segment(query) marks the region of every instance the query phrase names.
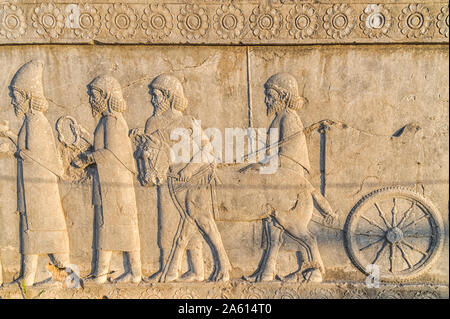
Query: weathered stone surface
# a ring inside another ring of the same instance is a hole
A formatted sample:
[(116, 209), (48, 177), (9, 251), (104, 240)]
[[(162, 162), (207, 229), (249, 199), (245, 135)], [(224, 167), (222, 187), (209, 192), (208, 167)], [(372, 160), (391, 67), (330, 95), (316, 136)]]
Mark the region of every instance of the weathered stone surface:
[[(195, 291), (195, 297), (338, 298), (422, 298), (448, 298), (448, 176), (449, 172), (448, 119), (449, 94), (448, 6), (432, 0), (418, 4), (381, 2), (384, 8), (348, 1), (344, 4), (278, 1), (270, 6), (241, 0), (228, 5), (218, 1), (196, 1), (198, 8), (177, 0), (158, 6), (140, 0), (124, 6), (105, 1), (92, 4), (89, 8), (95, 30), (72, 29), (56, 16), (55, 28), (41, 28), (36, 16), (53, 6), (64, 16), (67, 3), (6, 3), (0, 11), (0, 56), (2, 75), (0, 91), (0, 209), (0, 297), (21, 298), (18, 283), (8, 284), (20, 275), (26, 286), (43, 283), (26, 291), (33, 296), (45, 290), (41, 297), (110, 298), (184, 297)], [(231, 129), (245, 129), (254, 127), (260, 142), (229, 151)], [(281, 14), (282, 30), (256, 33), (253, 18), (269, 7), (268, 16)], [(230, 38), (218, 31), (217, 16), (226, 12), (238, 15), (237, 28), (243, 19), (243, 31)], [(295, 30), (288, 15), (313, 12), (308, 6), (314, 6), (318, 26), (311, 33)], [(194, 140), (185, 162), (175, 164), (170, 152), (179, 150), (180, 129), (186, 129)], [(172, 16), (172, 31), (147, 32), (152, 11)], [(339, 10), (354, 24), (350, 30), (330, 31), (327, 21)], [(205, 31), (182, 29), (191, 11), (209, 24)], [(222, 157), (214, 163), (192, 161), (195, 146), (204, 149), (203, 158), (214, 152)], [(117, 9), (127, 15), (133, 27), (115, 28), (111, 21)], [(370, 10), (391, 15), (389, 28), (366, 28), (378, 22)], [(380, 288), (369, 288), (364, 283), (378, 273), (367, 265), (378, 265), (382, 282)], [(26, 29), (4, 30), (21, 11)], [(85, 289), (64, 289), (60, 281), (71, 287), (80, 276)], [(422, 28), (406, 30), (417, 16)], [(268, 150), (264, 171), (256, 163)], [(196, 132), (202, 132), (209, 137), (195, 140)], [(262, 148), (258, 158), (251, 153)]]

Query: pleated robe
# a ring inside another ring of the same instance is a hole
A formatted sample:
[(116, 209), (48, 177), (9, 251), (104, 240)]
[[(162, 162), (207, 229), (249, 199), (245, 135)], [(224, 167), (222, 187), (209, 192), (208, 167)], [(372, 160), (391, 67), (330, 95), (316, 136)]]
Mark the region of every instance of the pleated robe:
[(18, 150), (26, 154), (23, 160), (18, 160), (17, 175), (18, 211), (22, 213), (24, 218), (22, 230), (23, 240), (23, 254), (30, 254), (69, 253), (69, 241), (66, 223), (60, 196), (58, 181), (58, 177), (64, 174), (63, 164), (55, 144), (52, 127), (42, 112), (35, 112), (27, 115), (19, 132), (17, 146)]
[(103, 116), (99, 121), (94, 134), (94, 151), (93, 155), (97, 166), (97, 175), (94, 179), (93, 202), (100, 214), (98, 225), (98, 249), (112, 251), (140, 251), (140, 243), (136, 199), (133, 180), (136, 173), (135, 164), (132, 151), (131, 142), (128, 136), (128, 126), (121, 114)]

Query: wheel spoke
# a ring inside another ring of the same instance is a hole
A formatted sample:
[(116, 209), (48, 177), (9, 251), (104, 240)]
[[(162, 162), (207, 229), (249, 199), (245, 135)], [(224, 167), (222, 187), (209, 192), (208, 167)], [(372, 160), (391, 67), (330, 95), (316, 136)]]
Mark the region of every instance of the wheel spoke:
[(401, 242), (403, 244), (410, 248), (410, 249), (418, 252), (424, 256), (427, 257), (429, 254), (428, 253), (421, 250), (415, 247), (409, 243), (407, 242), (403, 239)]
[(413, 210), (413, 208), (414, 208), (416, 204), (417, 203), (413, 202), (410, 208), (409, 208), (405, 211), (403, 216), (399, 223), (398, 223), (397, 227), (401, 227), (402, 224), (407, 218)]
[(374, 237), (384, 237), (384, 235), (375, 234), (365, 233), (355, 233), (355, 235), (359, 236)]
[(410, 262), (406, 253), (399, 244), (398, 246), (397, 244), (397, 246), (400, 251), (402, 255), (402, 257), (406, 262), (410, 270), (412, 268), (412, 264)]
[(394, 255), (394, 245), (391, 244), (390, 247), (390, 254), (389, 258), (390, 264), (390, 269), (389, 267), (390, 272), (393, 272)]
[(377, 208), (378, 212), (379, 215), (385, 225), (388, 229), (391, 227), (387, 221), (384, 215), (384, 214), (381, 209), (377, 203), (374, 203), (374, 206)]
[(376, 254), (375, 258), (374, 259), (371, 263), (371, 264), (375, 264), (378, 259), (383, 251), (387, 244), (387, 241), (384, 241), (382, 246), (378, 251)]
[(392, 214), (392, 223), (390, 224), (395, 225), (396, 223), (396, 218), (397, 210), (396, 203), (397, 205), (396, 200), (396, 198), (393, 198), (393, 203), (394, 205), (391, 212)]
[(429, 216), (425, 214), (419, 218), (415, 220), (414, 220), (407, 225), (402, 228), (402, 230), (404, 230), (409, 227), (416, 224), (421, 220), (424, 218), (429, 218)]
[(383, 234), (386, 230), (384, 229), (376, 223), (372, 221), (365, 217), (366, 216), (361, 215), (361, 219), (362, 218), (368, 222), (370, 224), (378, 228), (383, 231)]
[(360, 248), (359, 251), (365, 250), (366, 249), (374, 245), (382, 240), (384, 240), (384, 238), (381, 238), (377, 240), (371, 243), (370, 243), (364, 247)]
[(405, 232), (404, 235), (404, 237), (419, 238), (433, 238), (436, 236), (433, 234), (427, 234), (413, 233), (409, 233)]

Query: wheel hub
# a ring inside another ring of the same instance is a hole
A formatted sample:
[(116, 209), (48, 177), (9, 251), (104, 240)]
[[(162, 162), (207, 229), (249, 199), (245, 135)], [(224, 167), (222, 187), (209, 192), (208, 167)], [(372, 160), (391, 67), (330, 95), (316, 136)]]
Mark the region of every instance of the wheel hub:
[(388, 230), (385, 235), (387, 240), (392, 244), (394, 244), (402, 240), (404, 236), (402, 230), (399, 228), (395, 227)]

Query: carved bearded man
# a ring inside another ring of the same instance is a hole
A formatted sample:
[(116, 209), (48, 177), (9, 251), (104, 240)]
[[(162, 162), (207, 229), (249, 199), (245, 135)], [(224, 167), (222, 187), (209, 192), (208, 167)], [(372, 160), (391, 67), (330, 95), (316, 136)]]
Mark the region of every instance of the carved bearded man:
[[(175, 245), (179, 245), (177, 252), (169, 261), (169, 251), (175, 247), (165, 247), (165, 243), (173, 243), (173, 232), (177, 227), (180, 216), (175, 207), (168, 190), (167, 185), (158, 185), (158, 202), (161, 225), (162, 258), (164, 265), (160, 280), (166, 282), (175, 280), (192, 281), (204, 281), (203, 240), (202, 236), (192, 223), (185, 223), (187, 237), (177, 241)], [(149, 136), (155, 136), (171, 146), (177, 142), (170, 138), (172, 132), (177, 129), (186, 129), (192, 131), (193, 125), (196, 125), (193, 117), (183, 114), (186, 108), (187, 103), (181, 82), (174, 76), (167, 74), (161, 74), (154, 79), (149, 86), (151, 97), (151, 102), (154, 107), (154, 115), (147, 120), (145, 127), (145, 134)], [(169, 173), (177, 175), (182, 179), (187, 180), (205, 164), (198, 163), (181, 163), (169, 162)], [(190, 258), (188, 271), (182, 275), (179, 273), (181, 269), (181, 259), (185, 251)]]
[(49, 255), (57, 267), (66, 267), (70, 265), (69, 250), (69, 241), (65, 218), (61, 202), (58, 184), (58, 178), (63, 176), (64, 172), (62, 161), (56, 147), (51, 126), (44, 114), (49, 105), (44, 95), (42, 82), (43, 62), (34, 60), (25, 64), (18, 70), (11, 83), (11, 91), (12, 103), (16, 116), (24, 119), (23, 123), (17, 138), (17, 177), (18, 211), (22, 216), (22, 229), (24, 264), (23, 276), (25, 285), (30, 287), (34, 283), (39, 255)]
[[(274, 116), (269, 129), (278, 129), (279, 133), (279, 139), (275, 145), (270, 145), (269, 140), (267, 145), (278, 148), (278, 167), (289, 170), (298, 177), (304, 180), (312, 196), (317, 203), (321, 213), (325, 217), (335, 217), (334, 213), (328, 201), (307, 181), (305, 176), (309, 174), (310, 166), (306, 138), (303, 131), (304, 127), (297, 113), (303, 106), (305, 102), (304, 98), (299, 95), (298, 90), (298, 85), (296, 80), (290, 73), (279, 73), (270, 77), (265, 84), (265, 100), (268, 116)], [(319, 282), (322, 280), (322, 273), (324, 273), (324, 266), (318, 250), (316, 240), (312, 239), (310, 245), (315, 259), (314, 263), (307, 263), (302, 267), (310, 270), (304, 272), (309, 276), (308, 281)], [(277, 221), (281, 224), (285, 224), (285, 220), (292, 218), (290, 213), (280, 211), (275, 214)], [(263, 166), (267, 166), (267, 163), (256, 163), (246, 167), (241, 171), (259, 169)], [(296, 280), (295, 276), (289, 277), (285, 280)], [(270, 264), (268, 268), (274, 268), (275, 264)]]
[(131, 267), (130, 271), (116, 278), (115, 282), (122, 282), (131, 281), (137, 283), (142, 280), (140, 250), (140, 241), (136, 201), (133, 179), (136, 172), (130, 139), (128, 137), (128, 126), (122, 114), (126, 109), (126, 103), (122, 95), (122, 90), (117, 80), (110, 76), (97, 76), (88, 86), (88, 92), (93, 115), (102, 114), (95, 130), (93, 151), (82, 154), (74, 165), (80, 167), (95, 163), (97, 174), (94, 178), (93, 195), (93, 203), (98, 217), (97, 221), (98, 239), (97, 247), (98, 251), (97, 272), (95, 282), (104, 283), (107, 279), (111, 258), (113, 251), (127, 253)]

